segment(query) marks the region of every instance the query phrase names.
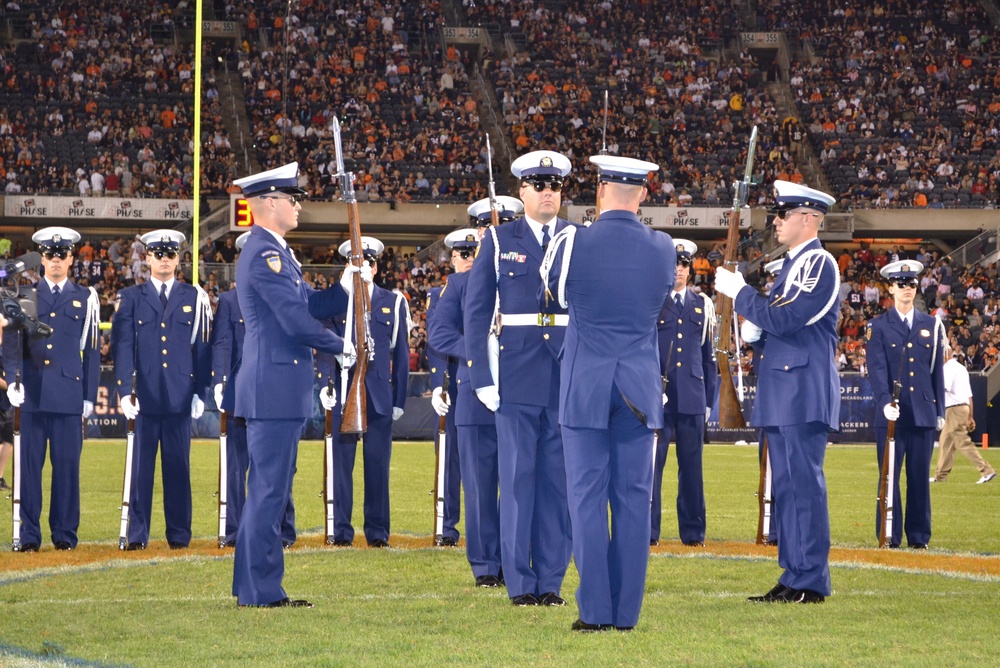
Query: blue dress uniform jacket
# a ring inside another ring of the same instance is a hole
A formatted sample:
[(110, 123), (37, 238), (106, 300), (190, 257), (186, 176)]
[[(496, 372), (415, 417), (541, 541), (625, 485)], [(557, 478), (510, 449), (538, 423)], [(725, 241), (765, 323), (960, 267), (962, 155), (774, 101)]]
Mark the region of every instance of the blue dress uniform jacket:
[(501, 564), (500, 527), (498, 496), (499, 482), (496, 423), (494, 414), (475, 395), (470, 378), (464, 333), (463, 307), (470, 272), (450, 275), (448, 284), (435, 308), (433, 318), (429, 318), (428, 345), (458, 360), (458, 371), (453, 383), (459, 392), (449, 414), (454, 414), (458, 430), (458, 444), (462, 483), (465, 489), (466, 523), (466, 553), (475, 577), (500, 575)]
[[(246, 418), (250, 462), (247, 497), (237, 535), (232, 592), (241, 605), (265, 605), (287, 598), (282, 583), (284, 564), (280, 523), (290, 496), (300, 434), (306, 418), (313, 413), (313, 348), (335, 354), (343, 351), (343, 340), (309, 315), (308, 304), (325, 293), (314, 291), (303, 282), (301, 270), (290, 251), (268, 230), (254, 226), (237, 263), (238, 300), (246, 327), (241, 370), (237, 377), (235, 414)], [(325, 290), (327, 303), (347, 303), (346, 293), (338, 285)]]
[[(457, 540), (460, 537), (456, 527), (461, 515), (461, 479), (455, 406), (457, 402), (458, 388), (457, 380), (458, 362), (456, 356), (440, 353), (430, 345), (426, 348), (430, 375), (430, 388), (442, 387), (445, 371), (449, 377), (448, 397), (452, 408), (445, 416), (446, 445), (443, 536)], [(444, 287), (433, 287), (428, 291), (425, 318), (428, 336), (435, 311)], [(456, 274), (452, 274), (449, 278), (450, 282)], [(438, 446), (435, 440), (435, 452)]]
[(714, 404), (718, 385), (718, 372), (713, 348), (714, 308), (710, 300), (688, 288), (685, 292), (681, 308), (668, 296), (659, 317), (657, 328), (660, 360), (663, 374), (667, 379), (666, 391), (668, 401), (664, 408), (664, 425), (657, 447), (653, 482), (651, 540), (660, 539), (662, 478), (670, 441), (674, 439), (678, 470), (678, 492), (676, 501), (680, 539), (684, 542), (704, 542), (706, 527), (706, 516), (702, 469), (702, 457), (706, 409)]
[(49, 522), (53, 543), (67, 543), (76, 547), (80, 513), (79, 489), (79, 466), (82, 449), (81, 419), (84, 400), (96, 402), (99, 379), (99, 339), (92, 334), (87, 320), (89, 289), (67, 281), (59, 295), (53, 295), (46, 280), (37, 284), (38, 320), (53, 327), (53, 334), (47, 338), (28, 336), (23, 332), (6, 331), (3, 344), (5, 378), (9, 386), (15, 382), (16, 370), (20, 370), (25, 399), (21, 409), (22, 454), (18, 462), (21, 484), (21, 544), (41, 544), (40, 514), (42, 506), (42, 472), (48, 447), (52, 470)]
[(140, 411), (137, 419), (128, 541), (145, 545), (149, 539), (156, 458), (158, 449), (161, 457), (166, 537), (170, 543), (186, 546), (191, 539), (190, 416), (192, 397), (196, 394), (204, 398), (210, 380), (211, 366), (211, 343), (195, 329), (199, 304), (196, 287), (174, 280), (164, 309), (152, 281), (123, 289), (119, 294), (119, 302), (113, 319), (112, 349), (119, 396), (124, 397), (130, 392), (132, 371), (136, 371), (137, 397)]
[[(899, 380), (902, 386), (898, 404), (900, 415), (895, 427), (894, 496), (895, 517), (890, 544), (899, 546), (904, 528), (909, 545), (927, 545), (931, 537), (931, 512), (930, 485), (928, 477), (938, 417), (945, 417), (943, 326), (936, 317), (914, 310), (912, 328), (908, 328), (894, 308), (870, 321), (866, 329), (866, 354), (870, 380), (875, 398), (875, 415), (877, 458), (881, 469), (888, 424), (882, 410), (892, 399), (893, 382)], [(905, 462), (907, 490), (905, 509), (901, 502), (900, 474)], [(876, 509), (876, 536), (879, 530), (879, 516)]]
[[(671, 236), (645, 227), (634, 213), (622, 210), (604, 211), (591, 227), (576, 230), (571, 255), (566, 255), (569, 244), (549, 248), (555, 258), (548, 280), (548, 297), (569, 305), (569, 321), (562, 354), (560, 410), (573, 534), (573, 555), (581, 580), (576, 594), (581, 620), (589, 624), (609, 624), (626, 629), (636, 625), (641, 610), (649, 552), (653, 430), (663, 425), (662, 381), (657, 340), (657, 320), (673, 282), (677, 255)], [(558, 288), (565, 264), (570, 262), (563, 296)]]
[[(407, 394), (409, 366), (409, 349), (407, 325), (407, 302), (396, 294), (375, 285), (371, 294), (371, 334), (374, 344), (374, 359), (369, 361), (365, 379), (367, 410), (367, 430), (363, 436), (364, 478), (364, 530), (368, 543), (379, 540), (388, 542), (390, 533), (390, 513), (389, 480), (392, 439), (392, 415), (394, 407), (404, 408)], [(357, 443), (357, 435), (344, 434), (335, 441), (334, 482), (335, 541), (353, 541), (354, 531), (351, 521), (353, 512), (353, 474)], [(323, 296), (310, 303), (309, 311), (315, 317), (332, 322), (332, 329), (339, 337), (345, 330), (347, 304)], [(343, 400), (338, 405), (336, 431), (338, 435)], [(348, 387), (353, 380), (354, 370), (354, 366), (348, 372)], [(335, 377), (338, 395), (342, 395), (341, 385)]]
[(828, 431), (839, 429), (840, 391), (835, 361), (840, 275), (836, 260), (814, 239), (802, 245), (793, 259), (786, 259), (769, 296), (760, 295), (753, 287), (745, 286), (734, 300), (736, 311), (763, 329), (757, 365), (758, 385), (752, 423), (765, 429), (770, 451), (774, 504), (778, 508), (779, 564), (785, 570), (778, 582), (789, 588), (812, 591), (827, 597), (830, 593), (829, 556), (830, 541), (826, 486), (823, 470)]
[[(565, 326), (507, 325), (500, 324), (498, 384), (500, 406), (495, 415), (498, 443), (501, 532), (503, 571), (510, 598), (559, 592), (571, 554), (570, 522), (566, 502), (566, 482), (561, 437), (558, 426), (559, 390), (559, 365), (557, 357), (565, 335)], [(524, 216), (502, 226), (490, 228), (481, 241), (479, 254), (469, 274), (463, 314), (466, 351), (472, 389), (495, 385), (489, 367), (488, 338), (498, 297), (501, 322), (504, 315), (566, 314), (566, 310), (552, 303), (540, 308), (537, 296), (540, 285), (539, 272), (544, 251)], [(556, 218), (552, 237), (573, 223)]]

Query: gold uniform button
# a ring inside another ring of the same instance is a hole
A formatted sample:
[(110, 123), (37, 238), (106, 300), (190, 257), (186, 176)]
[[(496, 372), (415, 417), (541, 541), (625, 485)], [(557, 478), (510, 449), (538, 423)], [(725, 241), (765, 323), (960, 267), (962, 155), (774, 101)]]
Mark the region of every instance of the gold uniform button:
[(499, 349), (502, 350), (504, 350), (505, 349), (503, 345), (501, 345)]
[(660, 319), (659, 324), (665, 324), (665, 321)]
[(470, 367), (473, 365), (472, 359), (467, 361), (467, 366)]
[(909, 358), (909, 362), (912, 363), (914, 362), (914, 358), (910, 357), (912, 358)]
[(162, 354), (165, 355), (168, 353), (167, 349), (162, 349)]
[(683, 322), (683, 320), (682, 319), (678, 319), (677, 322), (678, 324), (682, 324)]
[(909, 372), (909, 376), (912, 377), (914, 376), (914, 372), (910, 371), (912, 372)]
[(165, 362), (162, 364), (163, 368), (167, 368), (168, 366), (169, 365)]
[(913, 347), (913, 343), (912, 342), (908, 342), (907, 344), (907, 348), (911, 348)]
[(550, 338), (548, 333), (544, 333), (546, 334), (543, 334), (543, 339), (548, 340)]
[(298, 360), (296, 358), (294, 361), (293, 359), (293, 364), (297, 365), (298, 364)]
[(44, 362), (45, 366), (50, 365), (50, 360), (46, 359)]
[(50, 312), (50, 317), (55, 317), (57, 313), (53, 312), (51, 314)]
[(789, 368), (788, 364), (787, 366), (786, 364), (783, 368), (784, 370), (788, 370)]
[(161, 336), (161, 341), (165, 342), (167, 341), (167, 337), (165, 336)]
[(513, 272), (509, 272), (509, 276), (514, 276), (514, 273)]
[(676, 365), (678, 367), (682, 367), (682, 363), (681, 362), (677, 362)]
[(166, 328), (166, 324), (161, 322), (161, 328)]
[(677, 353), (682, 353), (682, 348), (678, 347), (676, 350)]
[(914, 392), (915, 390), (915, 388), (911, 386), (910, 388), (909, 388), (911, 392)]
[(678, 331), (677, 337), (678, 339), (682, 339), (683, 338), (683, 334), (679, 332)]
[(48, 349), (52, 349), (52, 344), (47, 344), (46, 348)]

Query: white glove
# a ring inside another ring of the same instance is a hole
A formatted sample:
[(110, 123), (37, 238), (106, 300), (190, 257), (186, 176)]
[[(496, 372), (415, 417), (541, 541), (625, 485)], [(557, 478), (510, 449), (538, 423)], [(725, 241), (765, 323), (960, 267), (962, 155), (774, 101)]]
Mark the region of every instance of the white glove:
[(896, 421), (900, 415), (900, 411), (898, 407), (894, 406), (890, 403), (885, 405), (883, 409), (883, 413), (886, 418), (890, 421)]
[(365, 283), (369, 285), (373, 283), (373, 270), (371, 264), (367, 261), (365, 261), (360, 269), (360, 273), (362, 278)]
[(731, 298), (735, 298), (746, 284), (743, 275), (738, 272), (731, 271), (723, 267), (716, 268), (715, 285), (716, 290), (726, 296)]
[(217, 407), (220, 412), (225, 412), (222, 407), (223, 399), (223, 383), (219, 383), (214, 386), (213, 390), (215, 402)]
[(763, 330), (753, 323), (748, 320), (744, 320), (741, 325), (741, 337), (745, 343), (754, 343), (760, 340)]
[(664, 392), (662, 395), (662, 404), (665, 406), (668, 402), (668, 397)]
[(94, 406), (93, 402), (84, 399), (83, 405), (83, 409), (82, 416), (85, 419), (89, 418), (93, 414)]
[(711, 413), (711, 407), (707, 407), (706, 409), (705, 416), (705, 421), (706, 425), (709, 422)]
[(357, 352), (353, 343), (349, 339), (344, 339), (343, 344), (343, 352), (335, 357), (343, 370), (351, 367), (355, 364), (357, 357)]
[(121, 412), (130, 420), (134, 420), (139, 413), (140, 408), (138, 400), (136, 397), (134, 404), (133, 403), (131, 395), (126, 395), (121, 397), (120, 404)]
[(396, 421), (402, 417), (404, 413), (404, 409), (399, 407), (393, 407), (392, 412), (392, 421)]
[(353, 275), (360, 272), (361, 277), (366, 284), (371, 284), (373, 281), (373, 270), (369, 263), (365, 261), (360, 268), (351, 263), (347, 264), (340, 280), (341, 287), (348, 293), (352, 293), (354, 284)]
[(945, 418), (943, 417), (937, 417), (936, 427), (936, 431), (942, 431), (945, 425)]
[(491, 385), (480, 388), (476, 388), (475, 392), (480, 401), (490, 410), (495, 412), (499, 408), (500, 402), (499, 392), (496, 385)]
[(19, 383), (8, 385), (7, 395), (13, 407), (18, 407), (22, 405), (24, 401), (24, 391), (23, 384)]
[(330, 393), (328, 386), (323, 386), (319, 392), (319, 399), (324, 410), (332, 410), (337, 405), (336, 396)]
[(443, 392), (443, 388), (439, 386), (433, 389), (431, 401), (432, 407), (437, 415), (441, 417), (447, 416), (450, 406), (448, 398)]
[(204, 412), (204, 403), (202, 399), (196, 394), (192, 396), (191, 409), (191, 418), (196, 419), (200, 418)]

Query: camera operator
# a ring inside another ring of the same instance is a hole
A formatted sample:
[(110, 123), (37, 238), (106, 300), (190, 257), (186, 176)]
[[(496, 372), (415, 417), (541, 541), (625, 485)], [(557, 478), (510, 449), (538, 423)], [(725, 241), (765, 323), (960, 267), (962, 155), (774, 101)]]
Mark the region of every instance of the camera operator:
[[(20, 552), (37, 552), (41, 543), (42, 473), (48, 446), (52, 469), (49, 523), (52, 541), (58, 551), (76, 548), (80, 513), (79, 467), (82, 448), (81, 414), (85, 419), (92, 413), (99, 383), (98, 314), (99, 303), (96, 291), (74, 284), (67, 276), (73, 262), (73, 246), (80, 238), (79, 232), (63, 227), (49, 227), (36, 232), (32, 238), (41, 251), (45, 278), (37, 283), (38, 326), (33, 327), (23, 319), (17, 324), (25, 331), (8, 331), (3, 341), (4, 373), (8, 385), (7, 395), (12, 405), (21, 408), (22, 454), (17, 462), (21, 493)], [(21, 371), (21, 383), (15, 384), (16, 371)], [(40, 336), (49, 329), (50, 336)]]

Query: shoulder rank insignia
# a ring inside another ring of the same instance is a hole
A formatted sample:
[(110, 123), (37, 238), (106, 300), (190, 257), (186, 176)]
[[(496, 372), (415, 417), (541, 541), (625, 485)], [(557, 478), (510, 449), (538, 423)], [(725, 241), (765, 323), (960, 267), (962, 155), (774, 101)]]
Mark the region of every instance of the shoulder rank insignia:
[(189, 313), (193, 311), (193, 307), (189, 305), (184, 305), (181, 310), (185, 313)]
[(267, 257), (266, 261), (269, 268), (276, 273), (280, 273), (282, 267), (282, 263), (280, 255), (272, 255), (274, 256)]
[(387, 314), (391, 313), (391, 309), (388, 307), (382, 307), (381, 309), (382, 313)]
[(872, 335), (872, 327), (871, 323), (866, 324), (865, 333), (865, 339), (870, 342)]
[(82, 308), (82, 304), (81, 302), (77, 300), (73, 300), (71, 305), (75, 308)]

